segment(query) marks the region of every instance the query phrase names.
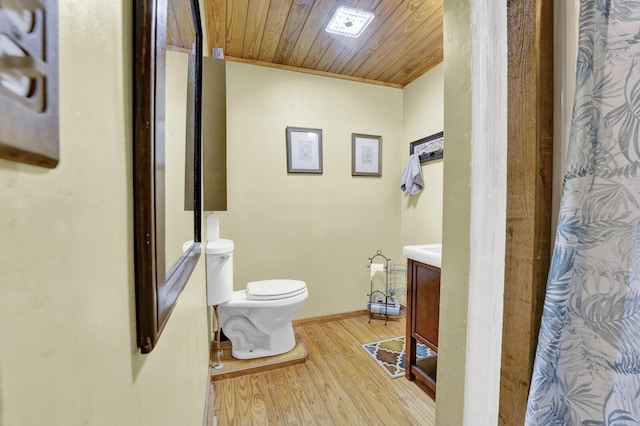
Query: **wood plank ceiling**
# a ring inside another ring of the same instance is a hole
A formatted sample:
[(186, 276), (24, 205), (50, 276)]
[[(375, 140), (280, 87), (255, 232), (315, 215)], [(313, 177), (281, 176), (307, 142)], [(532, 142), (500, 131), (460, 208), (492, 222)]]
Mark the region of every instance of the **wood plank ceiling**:
[[(210, 48), (223, 47), (225, 59), (338, 77), (397, 87), (404, 87), (443, 60), (443, 32), (442, 0), (204, 0), (205, 7), (206, 31)], [(339, 5), (371, 11), (375, 14), (375, 18), (358, 39), (328, 33), (323, 30)], [(169, 0), (168, 43), (190, 49), (172, 29), (172, 4), (180, 0)]]

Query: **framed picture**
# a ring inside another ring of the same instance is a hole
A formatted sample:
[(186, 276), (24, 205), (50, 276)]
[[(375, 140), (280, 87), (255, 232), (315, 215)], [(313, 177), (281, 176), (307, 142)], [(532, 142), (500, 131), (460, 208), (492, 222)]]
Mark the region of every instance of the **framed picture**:
[(378, 136), (353, 133), (352, 136), (352, 176), (381, 176), (381, 163), (382, 137)]
[(410, 143), (410, 154), (419, 153), (420, 163), (423, 163), (432, 160), (443, 158), (444, 132), (440, 132), (435, 134), (415, 141)]
[(291, 127), (286, 127), (286, 134), (287, 156), (287, 169), (288, 173), (312, 173), (323, 174), (322, 144), (322, 129)]

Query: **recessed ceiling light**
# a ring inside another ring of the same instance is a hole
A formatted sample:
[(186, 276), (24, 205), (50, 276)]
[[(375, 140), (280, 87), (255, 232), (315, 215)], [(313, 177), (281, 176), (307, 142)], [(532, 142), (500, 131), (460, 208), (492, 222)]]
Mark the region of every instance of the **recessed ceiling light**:
[(343, 35), (350, 37), (359, 37), (366, 27), (373, 19), (375, 15), (372, 12), (340, 6), (336, 11), (325, 29), (326, 32)]

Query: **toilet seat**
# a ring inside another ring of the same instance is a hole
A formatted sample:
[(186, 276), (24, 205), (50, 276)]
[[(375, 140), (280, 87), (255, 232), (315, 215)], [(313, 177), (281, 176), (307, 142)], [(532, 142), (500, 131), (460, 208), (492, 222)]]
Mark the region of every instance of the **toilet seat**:
[(305, 281), (285, 279), (275, 279), (271, 280), (265, 280), (249, 282), (246, 287), (246, 297), (250, 300), (260, 300), (264, 301), (269, 300), (278, 300), (296, 296), (305, 292), (306, 290), (306, 285)]

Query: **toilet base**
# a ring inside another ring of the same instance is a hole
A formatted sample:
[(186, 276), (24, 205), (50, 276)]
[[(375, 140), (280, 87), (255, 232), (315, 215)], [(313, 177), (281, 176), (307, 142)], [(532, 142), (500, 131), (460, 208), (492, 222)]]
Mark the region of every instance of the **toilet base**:
[(281, 348), (276, 351), (270, 351), (263, 349), (243, 350), (234, 350), (232, 345), (232, 351), (231, 355), (237, 359), (252, 359), (273, 356), (280, 355), (289, 352), (295, 348), (295, 340), (293, 344), (290, 348)]
[[(257, 333), (247, 333), (248, 328), (244, 327), (241, 329), (228, 327), (228, 332), (225, 332), (224, 324), (222, 328), (232, 344), (232, 356), (237, 359), (251, 359), (279, 355), (291, 351), (296, 346), (295, 336), (291, 322), (284, 324), (269, 335), (257, 335)], [(245, 323), (246, 319), (236, 318), (236, 320)], [(230, 321), (227, 325), (234, 322)]]
[(231, 300), (218, 306), (219, 323), (223, 333), (228, 337), (232, 344), (232, 357), (239, 359), (249, 359), (267, 357), (284, 354), (295, 348), (296, 341), (292, 323), (293, 317), (302, 306), (309, 293), (305, 289), (302, 293), (280, 299), (268, 300), (253, 300), (248, 298), (246, 290), (234, 292)]

